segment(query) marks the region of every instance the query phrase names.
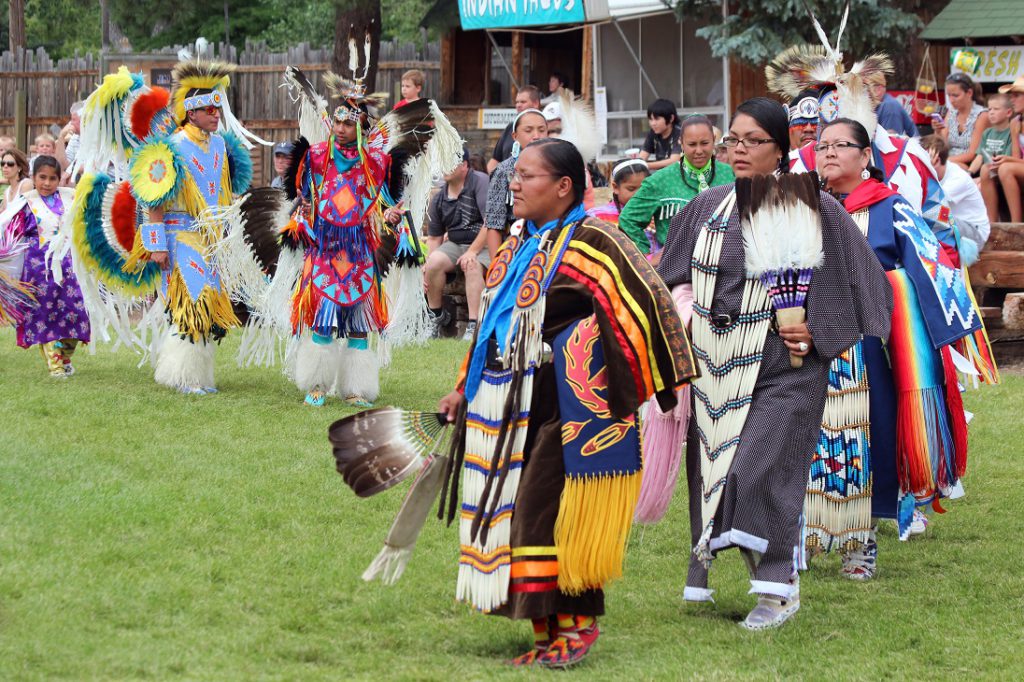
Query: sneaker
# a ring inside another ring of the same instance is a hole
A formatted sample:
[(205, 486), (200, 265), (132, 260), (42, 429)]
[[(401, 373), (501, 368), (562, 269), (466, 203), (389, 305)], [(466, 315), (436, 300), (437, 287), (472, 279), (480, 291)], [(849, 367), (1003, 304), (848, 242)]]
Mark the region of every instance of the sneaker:
[(70, 377), (74, 375), (76, 371), (73, 365), (69, 362), (64, 365), (63, 369), (65, 377)]
[(179, 392), (184, 395), (206, 395), (206, 391), (204, 388), (197, 386), (183, 386), (178, 389)]
[(586, 657), (600, 634), (596, 619), (591, 627), (560, 632), (543, 653), (536, 657), (536, 664), (549, 668), (562, 669), (576, 665)]
[(203, 392), (206, 394), (215, 394), (219, 392), (218, 389), (212, 386), (208, 386), (206, 387), (202, 387)]
[(60, 380), (67, 379), (69, 375), (62, 369), (54, 372), (50, 372), (49, 376), (53, 379)]
[(775, 596), (760, 596), (755, 607), (740, 624), (743, 628), (752, 631), (757, 631), (780, 627), (793, 615), (798, 611), (800, 606), (798, 592), (792, 598), (785, 600)]
[(452, 319), (451, 314), (446, 308), (442, 308), (441, 312), (437, 314), (428, 311), (428, 317), (433, 326), (433, 330), (431, 334), (431, 338), (441, 338), (443, 329), (449, 325)]
[(358, 395), (352, 395), (345, 398), (345, 402), (350, 406), (366, 409), (374, 407), (374, 403), (369, 401)]
[(320, 407), (324, 405), (326, 397), (325, 391), (315, 389), (315, 390), (309, 392), (304, 400), (305, 404), (316, 407)]
[(913, 513), (913, 518), (909, 530), (909, 535), (920, 535), (925, 533), (929, 522), (927, 516), (916, 508)]
[(466, 329), (462, 337), (462, 341), (468, 342), (472, 341), (475, 335), (477, 327), (477, 321), (470, 321), (467, 325)]

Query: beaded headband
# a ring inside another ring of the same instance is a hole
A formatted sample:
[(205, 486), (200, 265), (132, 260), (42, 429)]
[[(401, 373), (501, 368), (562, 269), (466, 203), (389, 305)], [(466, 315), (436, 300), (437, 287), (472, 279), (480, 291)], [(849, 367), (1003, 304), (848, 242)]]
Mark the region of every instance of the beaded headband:
[(186, 111), (190, 111), (204, 108), (210, 106), (223, 107), (223, 94), (216, 90), (212, 92), (195, 95), (184, 99), (184, 107)]

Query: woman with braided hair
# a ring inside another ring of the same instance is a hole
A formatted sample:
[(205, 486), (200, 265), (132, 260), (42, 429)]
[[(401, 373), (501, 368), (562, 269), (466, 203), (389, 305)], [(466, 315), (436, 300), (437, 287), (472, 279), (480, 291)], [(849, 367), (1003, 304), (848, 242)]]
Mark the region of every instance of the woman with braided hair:
[(596, 619), (604, 613), (604, 585), (621, 575), (623, 555), (640, 488), (640, 452), (634, 412), (653, 394), (667, 411), (675, 404), (675, 389), (694, 374), (689, 345), (666, 288), (630, 240), (618, 230), (586, 215), (583, 206), (585, 167), (581, 153), (568, 141), (542, 138), (524, 148), (509, 178), (515, 216), (525, 222), (498, 250), (488, 270), (478, 329), (455, 390), (440, 401), (440, 410), (456, 423), (456, 441), (447, 506), (449, 522), (459, 515), (461, 552), (457, 596), (481, 611), (533, 621), (534, 645), (511, 663), (563, 668), (581, 661), (599, 635)]

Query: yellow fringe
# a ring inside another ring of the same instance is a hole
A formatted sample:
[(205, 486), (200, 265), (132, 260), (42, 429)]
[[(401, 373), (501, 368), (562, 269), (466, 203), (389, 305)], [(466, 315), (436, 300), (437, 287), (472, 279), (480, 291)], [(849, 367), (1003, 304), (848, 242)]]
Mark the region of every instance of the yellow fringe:
[(560, 501), (559, 513), (554, 528), (554, 534), (559, 566), (558, 585), (560, 592), (576, 596), (586, 590), (600, 588), (610, 581), (621, 577), (626, 544), (632, 525), (641, 485), (642, 475), (638, 472), (633, 474), (590, 477), (567, 477)]
[(225, 292), (218, 291), (206, 285), (197, 300), (193, 301), (179, 269), (175, 268), (169, 283), (166, 296), (166, 302), (172, 322), (182, 334), (189, 336), (194, 343), (209, 337), (214, 326), (218, 326), (226, 330), (241, 324), (234, 312), (230, 299)]
[(150, 252), (142, 245), (141, 230), (137, 229), (135, 234), (133, 246), (122, 267), (123, 271), (129, 273), (139, 273), (150, 260)]

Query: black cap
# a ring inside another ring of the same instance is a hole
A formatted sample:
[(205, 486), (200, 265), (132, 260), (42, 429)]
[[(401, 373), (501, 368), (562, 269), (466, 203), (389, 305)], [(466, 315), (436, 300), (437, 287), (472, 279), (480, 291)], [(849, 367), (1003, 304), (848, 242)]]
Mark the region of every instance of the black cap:
[(290, 156), (293, 150), (294, 146), (291, 142), (284, 141), (274, 144), (273, 151), (274, 155), (282, 154)]

